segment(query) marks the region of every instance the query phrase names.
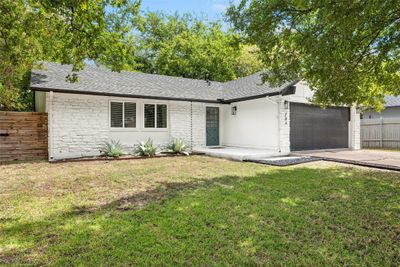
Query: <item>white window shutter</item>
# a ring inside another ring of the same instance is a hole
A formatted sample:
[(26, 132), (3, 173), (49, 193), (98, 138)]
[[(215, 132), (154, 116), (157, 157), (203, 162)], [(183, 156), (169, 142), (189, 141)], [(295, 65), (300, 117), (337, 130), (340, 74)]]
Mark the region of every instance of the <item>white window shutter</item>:
[(123, 126), (123, 103), (121, 102), (112, 102), (110, 103), (110, 107), (111, 111), (110, 114), (111, 120), (110, 118), (111, 123), (111, 127), (122, 128)]
[(163, 104), (157, 104), (157, 128), (167, 128), (167, 105)]
[(155, 105), (153, 104), (145, 104), (144, 109), (144, 124), (145, 128), (155, 128)]
[(136, 128), (136, 103), (129, 102), (125, 102), (124, 105), (124, 127), (127, 128)]

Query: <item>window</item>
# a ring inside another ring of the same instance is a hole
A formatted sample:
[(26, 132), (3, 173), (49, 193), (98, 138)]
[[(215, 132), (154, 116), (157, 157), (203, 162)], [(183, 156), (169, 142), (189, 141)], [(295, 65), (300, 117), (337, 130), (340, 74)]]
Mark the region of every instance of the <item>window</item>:
[(145, 104), (144, 107), (144, 127), (147, 128), (167, 128), (167, 105), (165, 104)]
[(112, 128), (136, 128), (136, 103), (130, 102), (111, 102), (110, 105), (110, 124)]
[(157, 105), (157, 124), (157, 128), (167, 128), (167, 105)]
[(144, 109), (144, 127), (147, 128), (155, 128), (155, 105), (147, 104), (145, 104)]

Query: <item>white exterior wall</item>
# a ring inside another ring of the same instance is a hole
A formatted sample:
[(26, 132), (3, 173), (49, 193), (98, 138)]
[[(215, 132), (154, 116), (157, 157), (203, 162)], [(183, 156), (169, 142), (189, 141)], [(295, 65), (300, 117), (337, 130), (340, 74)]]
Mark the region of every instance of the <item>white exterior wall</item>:
[(194, 102), (172, 101), (174, 102), (170, 102), (169, 110), (170, 112), (170, 138), (179, 138), (183, 140), (193, 148), (196, 147), (204, 147), (206, 142), (206, 115), (205, 111), (207, 106), (214, 106), (216, 105)]
[[(270, 149), (277, 150), (279, 145), (278, 124), (278, 105), (279, 104), (265, 98), (258, 99), (234, 103), (225, 106), (221, 109), (223, 126), (224, 132), (221, 136), (222, 145), (229, 146), (257, 148)], [(235, 105), (237, 108), (237, 115), (231, 115), (231, 110)]]
[[(173, 137), (183, 139), (191, 148), (202, 147), (206, 146), (206, 106), (220, 106), (220, 145), (266, 149), (274, 150), (286, 154), (290, 153), (290, 105), (285, 105), (285, 102), (291, 102), (308, 103), (312, 96), (312, 92), (305, 83), (301, 82), (296, 85), (296, 95), (284, 96), (277, 96), (245, 101), (224, 105), (177, 101), (165, 101), (112, 97), (57, 93), (46, 93), (46, 109), (49, 114), (49, 160), (99, 155), (99, 149), (105, 141), (118, 140), (127, 148), (127, 153), (139, 141), (145, 141), (150, 137), (158, 146), (165, 146)], [(109, 104), (111, 100), (118, 101), (129, 101), (137, 103), (137, 129), (120, 129), (110, 128), (109, 113)], [(162, 103), (168, 105), (168, 129), (145, 129), (143, 125), (143, 108), (145, 103)], [(351, 120), (349, 130), (349, 146), (353, 149), (360, 149), (360, 114), (353, 108), (351, 112)], [(231, 115), (232, 106), (237, 106), (237, 115)]]
[[(154, 143), (160, 146), (164, 146), (169, 143), (172, 137), (182, 138), (189, 146), (192, 140), (194, 146), (205, 146), (206, 135), (205, 122), (205, 108), (208, 104), (173, 101), (161, 101), (141, 99), (111, 97), (103, 96), (94, 96), (73, 94), (55, 93), (46, 93), (46, 107), (49, 114), (49, 156), (50, 160), (100, 155), (99, 149), (105, 141), (118, 140), (126, 147), (127, 152), (131, 151), (132, 147), (140, 141), (145, 141), (149, 138), (153, 139)], [(135, 102), (137, 107), (136, 115), (137, 119), (135, 129), (122, 129), (110, 128), (109, 113), (109, 104), (111, 100), (118, 101), (126, 101)], [(168, 129), (145, 129), (143, 123), (143, 109), (145, 103), (162, 103), (168, 105)]]
[(296, 86), (296, 90), (295, 94), (291, 95), (283, 96), (282, 98), (287, 101), (299, 103), (309, 103), (313, 96), (313, 93), (307, 84), (306, 82), (300, 81), (294, 86)]
[(279, 97), (279, 137), (280, 145), (279, 149), (282, 154), (289, 154), (290, 152), (290, 106), (289, 104), (285, 105), (286, 100), (283, 98)]
[(358, 110), (354, 107), (352, 107), (350, 111), (350, 127), (349, 125), (350, 136), (349, 145), (351, 149), (356, 150), (361, 149), (361, 125), (360, 114)]
[(98, 155), (101, 144), (108, 139), (108, 102), (105, 98), (94, 96), (72, 95), (49, 92), (47, 95), (46, 103), (49, 116), (48, 124), (49, 130), (49, 160), (85, 156)]

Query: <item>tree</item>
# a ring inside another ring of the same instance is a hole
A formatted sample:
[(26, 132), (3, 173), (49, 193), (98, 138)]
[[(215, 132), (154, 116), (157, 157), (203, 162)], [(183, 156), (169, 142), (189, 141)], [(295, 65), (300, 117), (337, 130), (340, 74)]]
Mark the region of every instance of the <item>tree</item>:
[[(67, 64), (73, 64), (73, 72), (80, 70), (85, 66), (85, 60), (96, 60), (107, 63), (110, 68), (117, 71), (127, 68), (133, 54), (132, 36), (132, 25), (136, 24), (140, 1), (126, 0), (71, 0), (65, 1), (43, 0), (1, 0), (0, 6), (0, 108), (8, 110), (16, 109), (23, 110), (29, 108), (20, 97), (26, 95), (27, 86), (23, 86), (24, 82), (35, 63), (45, 60), (55, 61)], [(79, 77), (74, 73), (67, 77), (71, 82), (76, 81)]]
[[(207, 79), (217, 81), (228, 81), (247, 74), (255, 69), (250, 66), (252, 62), (246, 61), (242, 58), (242, 47), (240, 44), (240, 36), (229, 31), (224, 31), (219, 22), (207, 23), (199, 19), (188, 14), (182, 16), (174, 15), (166, 15), (163, 13), (148, 13), (145, 16), (139, 29), (138, 44), (136, 51), (135, 60), (139, 63), (138, 70), (149, 73), (155, 73), (167, 75), (201, 79)], [(237, 66), (243, 63), (243, 67)]]
[(244, 77), (255, 73), (259, 71), (263, 70), (264, 67), (262, 62), (260, 59), (259, 51), (258, 47), (254, 45), (242, 44), (240, 46), (240, 54), (234, 67), (237, 77)]
[(263, 61), (266, 67), (265, 79), (273, 84), (278, 84), (299, 78), (306, 80), (315, 92), (315, 101), (323, 105), (340, 104), (373, 106), (378, 109), (382, 107), (383, 97), (387, 94), (399, 95), (400, 91), (400, 6), (398, 0), (381, 1), (377, 0), (361, 1), (290, 0), (286, 1), (270, 0), (243, 0), (237, 5), (231, 5), (227, 13), (227, 17), (233, 24), (236, 30), (244, 34), (249, 42), (258, 45)]

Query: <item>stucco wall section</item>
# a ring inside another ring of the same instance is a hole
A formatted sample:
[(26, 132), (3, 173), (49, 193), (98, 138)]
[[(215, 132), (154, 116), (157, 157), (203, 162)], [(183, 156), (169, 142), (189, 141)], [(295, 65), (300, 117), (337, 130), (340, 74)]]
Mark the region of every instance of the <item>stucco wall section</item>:
[[(224, 132), (222, 136), (222, 145), (231, 146), (278, 150), (279, 139), (278, 132), (278, 104), (277, 102), (265, 98), (233, 103), (222, 108), (222, 119)], [(236, 115), (232, 115), (232, 107), (236, 106), (237, 110)]]

